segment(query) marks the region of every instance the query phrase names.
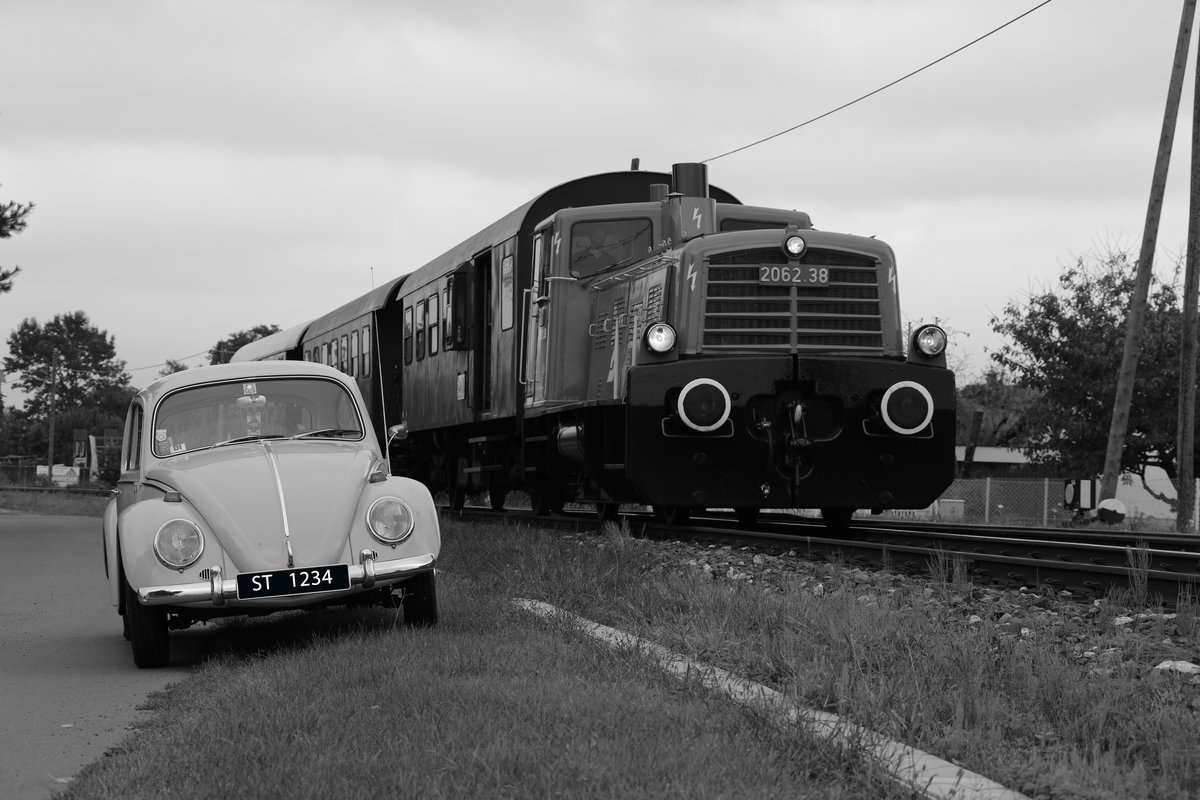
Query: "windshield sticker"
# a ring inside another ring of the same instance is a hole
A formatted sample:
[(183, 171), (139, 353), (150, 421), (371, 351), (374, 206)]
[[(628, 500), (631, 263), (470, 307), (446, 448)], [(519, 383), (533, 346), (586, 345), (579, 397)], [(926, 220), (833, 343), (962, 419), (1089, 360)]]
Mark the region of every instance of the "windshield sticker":
[(155, 438), (157, 442), (162, 442), (166, 441), (168, 435), (166, 429), (157, 429), (155, 434)]
[(243, 395), (253, 395), (257, 394), (256, 387), (256, 383), (242, 383)]

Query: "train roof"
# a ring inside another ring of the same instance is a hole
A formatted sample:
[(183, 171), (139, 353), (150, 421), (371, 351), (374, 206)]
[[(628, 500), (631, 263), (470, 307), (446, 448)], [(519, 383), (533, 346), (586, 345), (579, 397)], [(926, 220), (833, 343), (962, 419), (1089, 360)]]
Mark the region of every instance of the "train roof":
[(351, 320), (357, 319), (382, 308), (389, 303), (398, 287), (408, 276), (402, 275), (387, 282), (367, 293), (346, 303), (334, 310), (311, 321), (307, 326), (306, 336), (318, 336), (342, 325)]
[[(447, 268), (464, 263), (485, 249), (521, 233), (530, 234), (535, 226), (562, 208), (594, 206), (652, 201), (650, 186), (657, 184), (672, 185), (671, 173), (632, 170), (596, 174), (567, 181), (543, 192), (411, 273), (416, 287), (426, 282), (422, 273), (432, 272), (434, 278)], [(708, 196), (722, 203), (742, 205), (735, 196), (720, 187), (708, 184)]]
[(285, 353), (297, 347), (309, 324), (305, 322), (274, 333), (249, 343), (238, 349), (231, 358), (231, 362), (254, 361), (269, 359)]

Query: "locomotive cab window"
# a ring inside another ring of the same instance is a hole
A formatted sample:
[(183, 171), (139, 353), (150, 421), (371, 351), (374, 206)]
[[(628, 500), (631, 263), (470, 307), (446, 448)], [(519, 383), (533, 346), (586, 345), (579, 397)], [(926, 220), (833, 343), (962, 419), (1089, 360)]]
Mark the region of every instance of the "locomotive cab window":
[(652, 247), (652, 227), (650, 219), (614, 219), (599, 221), (579, 222), (572, 226), (571, 239), (571, 273), (576, 277), (585, 277), (622, 263), (632, 263), (648, 253)]

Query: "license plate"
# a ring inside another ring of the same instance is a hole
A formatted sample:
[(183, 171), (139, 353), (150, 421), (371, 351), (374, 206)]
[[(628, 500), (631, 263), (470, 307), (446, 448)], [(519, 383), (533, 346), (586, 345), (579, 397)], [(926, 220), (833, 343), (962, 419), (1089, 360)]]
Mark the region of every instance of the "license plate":
[(240, 573), (236, 575), (238, 599), (244, 599), (293, 595), (350, 589), (349, 567), (342, 564), (254, 573)]
[(780, 285), (804, 285), (827, 286), (830, 278), (830, 267), (814, 265), (759, 265), (759, 284)]

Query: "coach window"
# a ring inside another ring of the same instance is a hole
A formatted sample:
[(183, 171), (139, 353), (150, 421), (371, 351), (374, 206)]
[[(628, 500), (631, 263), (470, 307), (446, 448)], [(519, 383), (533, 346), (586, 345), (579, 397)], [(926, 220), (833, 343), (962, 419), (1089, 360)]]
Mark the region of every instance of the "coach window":
[(440, 298), (439, 294), (435, 292), (428, 300), (428, 335), (429, 355), (433, 356), (437, 354), (438, 348), (439, 302)]
[(332, 364), (331, 345), (327, 342), (322, 344), (323, 353), (324, 357), (322, 362), (326, 365)]
[(329, 365), (339, 370), (341, 355), (338, 338), (334, 337), (331, 342), (331, 359)]
[(359, 332), (355, 330), (350, 333), (350, 358), (349, 373), (353, 376), (358, 376), (358, 369), (360, 346)]
[(348, 335), (343, 334), (340, 339), (340, 353), (339, 368), (341, 372), (348, 373), (349, 369), (348, 363), (349, 357)]
[(442, 293), (444, 312), (442, 319), (443, 350), (453, 349), (453, 342), (452, 319), (453, 315), (451, 298), (452, 288), (452, 280), (448, 279)]
[(618, 264), (631, 263), (641, 258), (652, 249), (652, 228), (650, 219), (616, 219), (611, 220), (580, 222), (572, 226), (571, 239), (571, 272), (576, 277), (586, 277)]
[(501, 267), (501, 324), (502, 330), (510, 330), (513, 326), (514, 292), (514, 258), (511, 254), (504, 257)]
[(415, 352), (417, 360), (422, 360), (425, 356), (425, 342), (427, 322), (427, 300), (420, 300), (415, 307)]
[(411, 305), (404, 309), (404, 329), (403, 338), (404, 360), (405, 364), (411, 364), (413, 359), (413, 309)]
[(370, 372), (371, 331), (370, 326), (363, 326), (362, 331), (361, 369), (360, 371), (361, 377), (368, 377)]

